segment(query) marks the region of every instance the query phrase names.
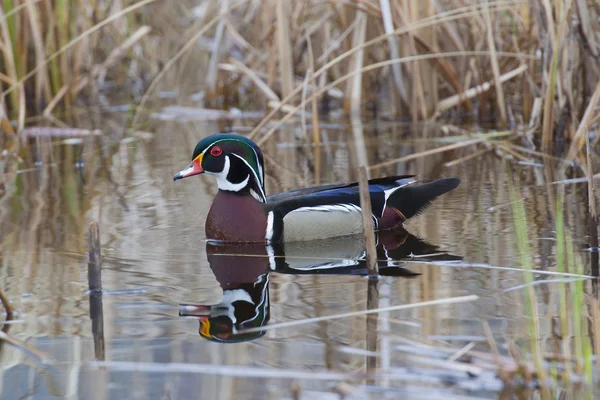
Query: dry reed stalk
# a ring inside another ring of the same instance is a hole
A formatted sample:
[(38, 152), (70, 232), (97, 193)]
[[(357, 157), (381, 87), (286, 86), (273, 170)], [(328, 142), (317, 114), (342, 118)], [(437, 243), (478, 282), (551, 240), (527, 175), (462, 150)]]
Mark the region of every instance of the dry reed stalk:
[(500, 143), (496, 145), (497, 149), (509, 154), (511, 156), (520, 161), (529, 163), (533, 162), (533, 160), (520, 154), (505, 144), (501, 143)]
[(6, 114), (4, 104), (0, 102), (0, 131), (10, 136), (14, 136), (16, 135), (12, 126)]
[(0, 330), (0, 340), (4, 341), (13, 346), (27, 353), (34, 355), (39, 361), (43, 363), (47, 363), (51, 358), (45, 353), (31, 345), (27, 343), (13, 337), (3, 331)]
[(365, 241), (366, 261), (368, 271), (370, 279), (377, 279), (379, 274), (378, 268), (374, 226), (367, 172), (365, 165), (360, 165), (358, 169), (358, 179), (360, 195), (360, 202), (362, 213), (363, 233)]
[(592, 150), (591, 149), (589, 134), (586, 125), (585, 129), (586, 151), (587, 170), (588, 184), (588, 201), (589, 211), (593, 219), (596, 220), (597, 216), (595, 197), (595, 191), (593, 179), (594, 174), (593, 173), (591, 154)]
[(49, 117), (54, 109), (57, 105), (63, 98), (69, 89), (68, 85), (63, 85), (63, 87), (59, 89), (55, 96), (53, 97), (44, 110), (43, 109), (42, 115)]
[[(428, 78), (425, 82), (427, 83), (428, 102), (426, 105), (428, 110), (433, 110), (439, 101), (440, 89), (439, 80), (434, 67), (428, 65), (425, 69), (424, 75)], [(454, 90), (458, 93), (462, 92), (463, 88), (462, 83), (458, 80), (458, 76), (454, 68), (446, 69), (446, 64), (451, 65), (448, 63), (436, 63), (437, 67), (444, 78), (453, 86)], [(439, 49), (439, 43), (445, 44), (445, 40), (440, 40), (437, 27), (431, 27), (423, 31), (424, 39), (431, 44), (431, 49)], [(429, 2), (421, 3), (424, 8), (425, 17), (432, 17), (436, 15), (436, 2)], [(451, 81), (445, 73), (451, 70), (454, 74), (455, 82)], [(471, 111), (470, 102), (466, 102), (467, 113)], [(414, 38), (417, 45), (419, 39), (416, 31), (414, 32)], [(456, 82), (457, 86), (454, 86)]]
[(276, 93), (257, 75), (254, 71), (247, 67), (241, 62), (231, 57), (230, 61), (237, 69), (239, 71), (244, 74), (250, 78), (261, 92), (270, 100), (275, 102), (279, 105), (280, 100)]
[(447, 361), (455, 361), (467, 354), (475, 347), (476, 343), (474, 342), (470, 342), (454, 353), (449, 357), (448, 357)]
[[(483, 5), (472, 5), (449, 11), (438, 14), (430, 18), (425, 18), (417, 23), (411, 23), (401, 28), (396, 29), (392, 34), (384, 34), (365, 42), (361, 47), (354, 47), (330, 61), (315, 72), (315, 79), (320, 77), (332, 67), (361, 50), (385, 40), (391, 35), (400, 35), (405, 34), (412, 30), (415, 30), (435, 25), (442, 21), (448, 22), (478, 15), (480, 9)], [(254, 138), (280, 109), (275, 109), (270, 112), (259, 122), (248, 136), (250, 139)], [(446, 56), (470, 56), (481, 55), (486, 52), (476, 51), (445, 52)], [(282, 99), (281, 105), (286, 104), (303, 89), (299, 86), (291, 93)], [(514, 2), (510, 1), (505, 3), (499, 1), (495, 8), (499, 11), (506, 9), (511, 7)], [(404, 57), (402, 61), (394, 60), (388, 60), (388, 62), (376, 63), (379, 67), (393, 64), (397, 62), (405, 62), (413, 57)], [(425, 56), (419, 59), (432, 59), (437, 57), (444, 57), (441, 53), (429, 55), (432, 57)], [(527, 59), (538, 59), (534, 56), (528, 56)], [(328, 84), (327, 88), (333, 87), (337, 84)], [(340, 77), (335, 83), (343, 81)], [(264, 136), (269, 136), (273, 133), (268, 133)], [(373, 69), (378, 67), (369, 66)], [(505, 52), (502, 54), (510, 54)]]
[(232, 40), (233, 40), (244, 49), (250, 52), (253, 57), (260, 58), (263, 53), (258, 49), (247, 41), (238, 31), (235, 26), (234, 27), (230, 21), (226, 21), (227, 30), (229, 35), (230, 35)]
[(88, 241), (89, 250), (88, 255), (88, 279), (89, 289), (92, 294), (102, 292), (102, 283), (101, 279), (102, 261), (99, 227), (97, 222), (93, 221), (89, 226)]
[(35, 53), (36, 64), (39, 68), (39, 73), (35, 74), (35, 97), (36, 104), (42, 104), (43, 97), (47, 98), (51, 98), (52, 90), (50, 86), (48, 76), (43, 64), (45, 57), (45, 45), (42, 32), (39, 30), (42, 26), (36, 5), (29, 1), (26, 3), (29, 16), (30, 26), (33, 37), (33, 46)]
[(567, 160), (571, 161), (575, 159), (578, 153), (585, 143), (586, 137), (587, 127), (595, 112), (600, 98), (600, 80), (599, 80), (592, 95), (578, 127), (575, 135), (572, 140), (567, 157)]
[(489, 346), (492, 351), (492, 355), (497, 366), (497, 373), (500, 378), (503, 382), (508, 382), (509, 378), (503, 368), (503, 364), (501, 361), (501, 356), (499, 352), (498, 348), (489, 324), (486, 320), (483, 320), (482, 323), (484, 333)]
[[(227, 21), (227, 18), (222, 18), (217, 25), (215, 36), (213, 40), (213, 47), (209, 63), (206, 79), (208, 89), (211, 93), (214, 92), (217, 84), (217, 68), (219, 61), (220, 51), (220, 47)], [(220, 8), (220, 14), (222, 15), (226, 13), (229, 7), (229, 0), (219, 0)]]
[[(151, 26), (145, 25), (139, 28), (132, 34), (124, 40), (121, 44), (111, 51), (105, 60), (101, 65), (100, 70), (104, 71), (121, 59), (130, 48), (137, 43), (151, 32)], [(98, 75), (101, 73), (97, 72), (93, 75)]]
[[(141, 115), (140, 110), (144, 109), (146, 103), (161, 80), (174, 64), (178, 60), (193, 46), (197, 43), (198, 39), (204, 35), (208, 31), (226, 15), (221, 14), (221, 15), (215, 17), (207, 23), (185, 43), (182, 47), (164, 66), (154, 78), (142, 97), (132, 120), (131, 125), (132, 129), (136, 129), (138, 125)], [(235, 9), (247, 3), (247, 1), (241, 1), (233, 5), (227, 10), (227, 13), (231, 13)], [(142, 0), (148, 3), (156, 0)]]
[(454, 107), (461, 103), (477, 96), (487, 91), (492, 88), (494, 84), (504, 83), (528, 70), (528, 65), (522, 65), (517, 68), (502, 75), (497, 80), (485, 82), (473, 88), (468, 89), (462, 93), (456, 94), (440, 101), (436, 108), (435, 115)]
[(92, 130), (73, 128), (64, 128), (42, 127), (29, 127), (22, 130), (22, 135), (24, 138), (29, 137), (58, 137), (69, 138), (78, 137), (93, 136), (91, 135), (97, 136), (102, 134), (102, 131), (98, 130)]
[(596, 200), (593, 169), (591, 156), (592, 152), (590, 142), (589, 134), (586, 127), (585, 131), (586, 145), (587, 177), (588, 197), (590, 245), (593, 249), (591, 253), (591, 274), (598, 277), (600, 273), (599, 258), (598, 216), (596, 206)]
[[(82, 90), (94, 79), (99, 79), (103, 80), (109, 67), (113, 65), (124, 56), (127, 50), (151, 32), (151, 28), (146, 25), (139, 28), (121, 44), (111, 51), (111, 52), (102, 64), (93, 67), (91, 74), (75, 77), (72, 82), (76, 82), (74, 89), (71, 91), (75, 94), (78, 94)], [(44, 111), (44, 115), (47, 116), (52, 108), (48, 106)], [(58, 96), (58, 93), (53, 100), (53, 103)]]
[[(3, 62), (7, 77), (12, 82), (13, 82), (11, 86), (16, 84), (18, 82), (19, 78), (13, 46), (12, 36), (7, 23), (7, 14), (5, 14), (2, 7), (0, 7), (0, 36), (3, 44), (0, 48), (2, 50), (3, 58)], [(14, 107), (15, 105), (20, 103), (19, 94), (20, 93), (14, 92), (11, 95), (11, 101)], [(0, 97), (3, 101), (7, 93), (2, 93)], [(0, 89), (2, 89), (2, 85), (0, 85)]]
[[(282, 103), (278, 101), (277, 102), (273, 101), (269, 101), (267, 104), (269, 108), (276, 109), (288, 113), (288, 115), (294, 116), (297, 114), (302, 114), (302, 110), (301, 110), (297, 107), (291, 106), (293, 105), (282, 105)], [(302, 100), (303, 104), (308, 101), (306, 97)], [(311, 100), (312, 102), (312, 97)]]
[[(553, 14), (554, 14), (550, 0), (542, 0), (546, 15), (547, 21), (548, 37), (549, 35), (552, 51), (552, 56), (550, 68), (547, 77), (547, 83), (544, 102), (544, 110), (542, 132), (542, 146), (545, 151), (551, 151), (552, 147), (554, 122), (553, 113), (555, 92), (562, 98), (562, 91), (556, 87), (560, 84), (558, 68), (560, 58), (561, 46), (561, 40), (564, 36), (567, 23), (567, 19), (571, 3), (571, 0), (567, 0), (567, 5), (562, 11), (558, 9), (556, 13), (560, 21), (558, 29), (556, 28)], [(557, 8), (560, 8), (560, 2), (556, 2)], [(563, 104), (560, 100), (558, 104)]]
[(17, 131), (22, 132), (25, 126), (26, 112), (26, 98), (25, 87), (23, 83), (18, 84), (19, 93), (18, 100), (19, 98), (18, 117), (18, 124)]
[[(457, 94), (462, 95), (464, 89), (458, 77), (458, 74), (455, 68), (446, 60), (439, 58), (435, 58), (430, 61), (436, 64), (440, 73), (443, 77), (453, 88)], [(431, 54), (438, 52), (416, 33), (414, 33), (413, 37), (417, 45), (425, 52)], [(464, 106), (467, 111), (472, 111), (472, 106), (469, 99), (465, 99), (456, 104), (464, 103)], [(438, 91), (433, 89), (432, 92), (435, 97), (434, 105), (439, 104)], [(437, 77), (432, 73), (432, 87), (437, 87)], [(428, 108), (433, 110), (436, 106), (428, 107)]]
[[(317, 99), (318, 98), (314, 97), (311, 103), (312, 111), (312, 137), (314, 148), (314, 164), (315, 170), (314, 174), (315, 178), (315, 184), (320, 185), (321, 167), (321, 159), (320, 155), (321, 149), (319, 145), (320, 143), (320, 129)], [(309, 36), (306, 37), (308, 45), (310, 81), (312, 93), (316, 92), (317, 85), (314, 78), (314, 57), (312, 43)]]
[(449, 167), (455, 166), (461, 163), (480, 156), (489, 152), (493, 150), (492, 148), (485, 148), (478, 151), (452, 161), (448, 162), (444, 164), (444, 167), (448, 168)]
[[(415, 60), (414, 62), (409, 63), (412, 73), (413, 88), (412, 93), (414, 99), (413, 103), (415, 106), (410, 109), (414, 121), (427, 117), (427, 106), (425, 98), (421, 68), (422, 61)], [(416, 0), (405, 1), (405, 3), (407, 10), (407, 15), (406, 19), (410, 21), (418, 21), (418, 11), (420, 2)], [(414, 55), (418, 54), (416, 48), (414, 36), (414, 31), (408, 31), (408, 40), (406, 42), (409, 52), (408, 54)], [(400, 8), (398, 8), (398, 12), (401, 16)]]
[[(387, 38), (391, 59), (398, 59), (399, 57), (396, 39), (393, 35), (394, 29), (393, 18), (391, 13), (390, 2), (389, 0), (380, 0), (381, 11), (384, 29), (385, 33), (389, 35)], [(400, 65), (394, 64), (392, 68), (395, 83), (401, 98), (408, 105), (408, 100), (404, 84)]]
[(288, 96), (293, 90), (293, 72), (291, 50), (290, 30), (289, 26), (290, 22), (288, 17), (290, 5), (287, 0), (275, 0), (276, 4), (275, 6), (277, 19), (277, 44), (279, 56), (279, 65), (282, 93), (283, 97)]
[[(356, 19), (334, 40), (326, 40), (327, 45), (326, 49), (323, 53), (317, 60), (318, 63), (322, 63), (326, 61), (331, 54), (335, 51), (339, 49), (343, 41), (355, 30), (356, 26)], [(326, 28), (325, 36), (329, 36), (331, 29)]]
[(487, 140), (485, 139), (472, 139), (438, 148), (420, 152), (412, 154), (402, 157), (384, 162), (370, 166), (369, 169), (374, 169), (383, 167), (393, 165), (398, 163), (420, 158), (434, 154), (449, 151), (468, 146), (484, 142)]
[(103, 310), (103, 305), (102, 292), (96, 292), (90, 293), (89, 300), (89, 313), (92, 324), (92, 332), (94, 344), (94, 351), (96, 360), (101, 361), (105, 360), (105, 346)]
[[(450, 57), (460, 55), (465, 55), (465, 52), (446, 52), (448, 53), (431, 54), (405, 57), (397, 60), (389, 60), (372, 64), (363, 68), (361, 71), (353, 71), (320, 88), (318, 92), (312, 94), (306, 101), (312, 101), (312, 96), (319, 96), (328, 90), (360, 73), (363, 73), (397, 63), (409, 62), (415, 60), (420, 60), (431, 59), (437, 57)], [(270, 138), (279, 127), (288, 121), (300, 110), (307, 104), (302, 102), (285, 116), (281, 119), (256, 143), (260, 145)], [(269, 121), (273, 114), (279, 110), (279, 107), (265, 116), (261, 121), (253, 130), (248, 137), (251, 138), (257, 134), (262, 127)], [(468, 51), (467, 55), (486, 55), (490, 53), (486, 51)], [(521, 55), (509, 52), (497, 53), (503, 56), (521, 57)], [(286, 99), (283, 99), (280, 106), (286, 102)], [(292, 94), (298, 94), (295, 90)]]
[(583, 36), (586, 41), (588, 45), (587, 48), (595, 58), (600, 57), (600, 47), (597, 42), (595, 25), (598, 22), (593, 22), (590, 13), (590, 9), (587, 7), (586, 0), (575, 0), (576, 7)]
[[(306, 73), (305, 78), (303, 84), (303, 89), (301, 97), (301, 101), (306, 104), (306, 96), (309, 89), (310, 75), (310, 69), (308, 69)], [(307, 138), (307, 129), (306, 116), (307, 112), (305, 107), (305, 109), (303, 109), (301, 113), (301, 117), (302, 133), (304, 138)]]
[(0, 289), (0, 300), (4, 307), (6, 311), (7, 319), (10, 319), (14, 313), (14, 309), (8, 298), (2, 289)]
[(463, 303), (477, 300), (479, 297), (475, 295), (469, 295), (428, 301), (384, 307), (344, 313), (315, 317), (272, 324), (261, 327), (255, 328), (244, 329), (243, 332), (248, 333), (258, 331), (265, 331), (296, 326), (324, 321), (329, 321), (339, 319), (348, 318), (379, 313), (424, 307), (436, 305), (443, 305)]
[(500, 70), (497, 57), (496, 56), (496, 47), (494, 38), (493, 29), (489, 7), (489, 0), (485, 0), (485, 6), (483, 12), (486, 25), (487, 35), (487, 42), (490, 53), (491, 62), (495, 85), (497, 101), (501, 116), (503, 126), (506, 126), (508, 121), (505, 102), (504, 93), (500, 79)]
[[(15, 79), (15, 83), (3, 92), (2, 96), (12, 93), (18, 88), (22, 87), (22, 84), (29, 79), (37, 74), (41, 68), (43, 68), (51, 62), (83, 40), (104, 27), (114, 22), (120, 18), (136, 10), (155, 2), (157, 0), (140, 0), (140, 1), (116, 13), (111, 15), (102, 21), (83, 32), (72, 39), (66, 44), (50, 55), (45, 58), (42, 62), (38, 64), (30, 71), (19, 79)], [(0, 24), (2, 24), (2, 18), (0, 15)], [(244, 3), (242, 2), (236, 6)]]
[(350, 103), (349, 110), (351, 115), (359, 116), (361, 111), (362, 81), (362, 73), (364, 57), (364, 51), (361, 47), (365, 42), (366, 36), (367, 14), (360, 8), (356, 12), (355, 20), (356, 22), (356, 28), (353, 34), (352, 41), (352, 48), (361, 48), (361, 50), (357, 51), (353, 57), (351, 70), (356, 72), (351, 79), (348, 80), (347, 92), (350, 93), (349, 97)]
[(598, 299), (590, 298), (591, 314), (591, 318), (593, 333), (593, 338), (596, 355), (597, 370), (600, 371), (600, 358), (597, 353), (600, 353), (600, 302)]

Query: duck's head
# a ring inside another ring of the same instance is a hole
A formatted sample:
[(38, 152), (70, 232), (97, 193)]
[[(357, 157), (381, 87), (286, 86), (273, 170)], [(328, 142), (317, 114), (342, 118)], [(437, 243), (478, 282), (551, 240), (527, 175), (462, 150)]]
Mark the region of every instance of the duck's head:
[(258, 146), (248, 138), (234, 134), (215, 134), (202, 139), (196, 146), (193, 153), (192, 161), (187, 168), (177, 173), (173, 179), (177, 180), (204, 173), (215, 176), (220, 190), (244, 194), (249, 194), (261, 202), (266, 202), (266, 197), (264, 189), (264, 169), (263, 156)]

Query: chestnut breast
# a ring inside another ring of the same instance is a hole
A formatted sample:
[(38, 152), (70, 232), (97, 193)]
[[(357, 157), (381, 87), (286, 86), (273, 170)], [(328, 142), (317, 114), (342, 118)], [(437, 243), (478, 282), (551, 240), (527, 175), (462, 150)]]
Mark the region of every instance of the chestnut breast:
[(217, 240), (232, 242), (266, 242), (265, 238), (267, 223), (267, 216), (263, 204), (249, 195), (240, 195), (220, 190), (214, 200), (206, 220), (205, 230), (207, 238)]

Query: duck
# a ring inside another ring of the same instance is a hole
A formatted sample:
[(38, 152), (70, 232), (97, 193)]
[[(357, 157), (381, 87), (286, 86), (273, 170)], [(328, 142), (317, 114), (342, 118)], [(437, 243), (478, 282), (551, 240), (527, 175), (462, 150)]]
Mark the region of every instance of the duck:
[[(205, 228), (206, 238), (213, 241), (247, 243), (280, 243), (331, 239), (337, 237), (362, 234), (363, 228), (358, 182), (353, 182), (309, 187), (266, 196), (264, 158), (258, 145), (245, 136), (233, 133), (217, 133), (205, 137), (198, 142), (193, 151), (192, 160), (187, 167), (174, 175), (174, 181), (202, 174), (213, 176), (217, 181), (218, 191), (206, 217)], [(368, 183), (375, 231), (390, 230), (403, 225), (405, 221), (426, 209), (435, 198), (456, 188), (460, 183), (459, 178), (444, 178), (417, 185), (414, 174), (370, 179)]]

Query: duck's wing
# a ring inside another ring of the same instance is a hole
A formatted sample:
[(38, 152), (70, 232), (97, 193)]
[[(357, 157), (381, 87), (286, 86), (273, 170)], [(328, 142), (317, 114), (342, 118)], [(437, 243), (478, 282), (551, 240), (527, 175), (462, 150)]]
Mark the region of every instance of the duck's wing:
[[(333, 184), (325, 185), (299, 189), (282, 193), (271, 195), (267, 197), (267, 203), (272, 203), (274, 204), (299, 198), (305, 196), (342, 189), (347, 189), (358, 188), (358, 182), (349, 182), (351, 183)], [(392, 176), (381, 178), (372, 179), (368, 181), (370, 186), (375, 185), (384, 190), (400, 187), (410, 183), (414, 182), (414, 175), (403, 175), (399, 176)], [(331, 194), (328, 194), (329, 199)]]
[[(360, 207), (360, 198), (358, 185), (354, 185), (319, 191), (307, 194), (286, 197), (279, 201), (273, 202), (267, 202), (266, 207), (267, 212), (276, 211), (282, 218), (293, 211), (312, 212), (325, 212), (346, 214), (350, 211), (357, 211)], [(369, 185), (369, 189), (371, 200), (371, 204), (373, 215), (379, 218), (382, 216), (386, 201), (386, 189), (378, 185)]]

